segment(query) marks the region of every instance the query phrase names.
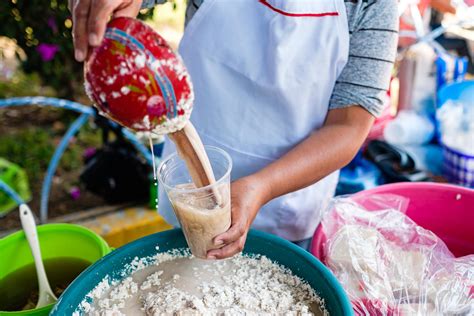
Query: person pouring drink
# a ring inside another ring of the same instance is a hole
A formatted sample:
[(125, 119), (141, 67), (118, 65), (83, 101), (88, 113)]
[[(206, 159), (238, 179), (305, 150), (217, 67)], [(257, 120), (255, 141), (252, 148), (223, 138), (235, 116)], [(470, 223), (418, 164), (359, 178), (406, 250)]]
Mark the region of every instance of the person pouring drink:
[[(219, 259), (226, 258), (242, 251), (250, 227), (281, 236), (306, 248), (324, 209), (334, 194), (338, 178), (338, 170), (350, 162), (362, 145), (376, 117), (382, 112), (396, 51), (398, 35), (398, 12), (396, 0), (243, 0), (235, 1), (217, 0), (189, 1), (187, 10), (187, 23), (179, 50), (193, 81), (195, 95), (194, 110), (191, 120), (202, 138), (204, 144), (219, 147), (229, 153), (233, 161), (231, 193), (232, 209), (232, 222), (228, 231), (214, 238), (215, 245), (221, 248), (208, 251), (207, 259)], [(150, 7), (162, 1), (138, 0), (71, 0), (75, 54), (77, 61), (84, 61), (93, 47), (101, 44), (109, 17), (127, 16), (135, 17), (141, 8)], [(164, 192), (160, 192), (160, 212), (170, 224), (177, 226), (178, 222)], [(165, 141), (164, 156), (176, 150), (171, 142)]]

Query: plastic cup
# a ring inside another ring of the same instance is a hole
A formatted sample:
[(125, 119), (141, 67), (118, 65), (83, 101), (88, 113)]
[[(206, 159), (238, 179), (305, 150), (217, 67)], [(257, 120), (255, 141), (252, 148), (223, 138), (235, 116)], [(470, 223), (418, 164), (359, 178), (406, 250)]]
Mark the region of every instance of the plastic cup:
[(184, 161), (176, 153), (165, 158), (158, 168), (158, 177), (161, 184), (165, 189), (184, 233), (188, 245), (193, 255), (199, 258), (205, 258), (209, 250), (222, 247), (222, 245), (214, 245), (213, 241), (214, 237), (228, 230), (231, 224), (230, 174), (232, 167), (231, 157), (224, 150), (211, 146), (204, 146), (216, 179), (216, 183), (200, 188), (196, 188), (193, 183), (189, 172)]

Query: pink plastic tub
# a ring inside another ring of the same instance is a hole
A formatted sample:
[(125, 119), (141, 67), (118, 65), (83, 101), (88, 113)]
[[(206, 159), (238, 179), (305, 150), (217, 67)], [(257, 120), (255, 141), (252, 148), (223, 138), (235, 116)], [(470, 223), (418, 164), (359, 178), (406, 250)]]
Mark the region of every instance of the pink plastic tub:
[[(360, 192), (354, 195), (354, 199), (358, 200), (372, 194), (382, 194), (387, 193), (399, 195), (409, 199), (409, 204), (406, 214), (419, 225), (432, 231), (443, 240), (454, 255), (458, 257), (470, 254), (474, 254), (474, 190), (452, 185), (429, 183), (400, 183), (384, 185), (376, 188)], [(320, 224), (314, 234), (311, 246), (311, 252), (322, 261), (325, 259), (323, 254), (322, 247), (326, 239)]]

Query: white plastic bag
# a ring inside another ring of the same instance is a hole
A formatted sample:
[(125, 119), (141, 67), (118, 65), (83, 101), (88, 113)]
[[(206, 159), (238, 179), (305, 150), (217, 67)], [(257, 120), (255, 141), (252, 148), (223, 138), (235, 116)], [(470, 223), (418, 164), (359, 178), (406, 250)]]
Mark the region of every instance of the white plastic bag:
[(404, 214), (408, 200), (394, 195), (375, 195), (356, 202), (347, 197), (334, 199), (321, 223), (324, 236), (322, 246), (322, 260), (332, 270), (343, 286), (352, 302), (356, 315), (474, 315), (474, 255), (458, 258), (454, 257), (441, 239), (431, 232), (418, 225)]

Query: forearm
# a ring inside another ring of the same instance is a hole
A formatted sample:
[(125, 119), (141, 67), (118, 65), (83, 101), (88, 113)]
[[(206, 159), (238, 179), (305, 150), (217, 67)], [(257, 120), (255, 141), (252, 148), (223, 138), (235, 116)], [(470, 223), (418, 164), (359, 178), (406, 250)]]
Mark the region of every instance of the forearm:
[(350, 109), (335, 110), (338, 113), (330, 113), (325, 125), (306, 139), (285, 155), (257, 173), (252, 176), (259, 182), (265, 184), (267, 195), (264, 199), (267, 203), (270, 199), (301, 189), (314, 183), (349, 163), (353, 158), (365, 140), (373, 122), (373, 117), (360, 107), (354, 107)]

